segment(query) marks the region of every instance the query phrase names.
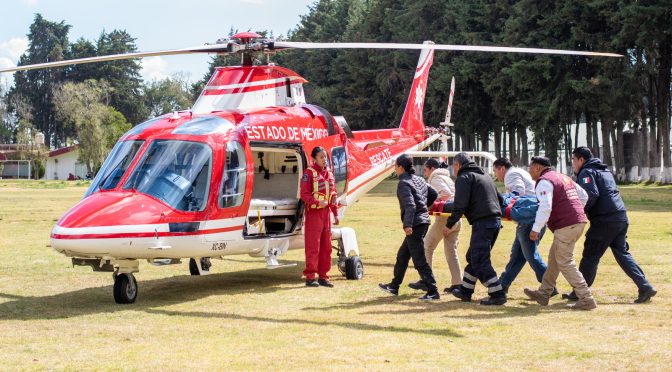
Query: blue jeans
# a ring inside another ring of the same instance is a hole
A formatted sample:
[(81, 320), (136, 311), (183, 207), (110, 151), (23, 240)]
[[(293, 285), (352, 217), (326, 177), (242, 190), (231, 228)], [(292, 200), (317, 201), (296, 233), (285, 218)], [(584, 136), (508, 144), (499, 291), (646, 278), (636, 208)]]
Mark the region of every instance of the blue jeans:
[(533, 224), (524, 225), (519, 223), (516, 228), (516, 237), (512, 245), (510, 259), (501, 277), (501, 282), (504, 287), (510, 287), (513, 282), (527, 261), (535, 273), (538, 282), (542, 283), (542, 278), (547, 268), (547, 266), (538, 251), (538, 245), (544, 234), (546, 227), (541, 230), (537, 241), (531, 241), (529, 237)]

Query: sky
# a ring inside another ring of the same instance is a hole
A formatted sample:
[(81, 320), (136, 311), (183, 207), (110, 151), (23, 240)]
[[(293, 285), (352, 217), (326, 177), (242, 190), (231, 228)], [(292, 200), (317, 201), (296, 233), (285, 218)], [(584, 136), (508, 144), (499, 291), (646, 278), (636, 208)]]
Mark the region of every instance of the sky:
[[(177, 0), (171, 1), (145, 0), (3, 0), (0, 15), (0, 67), (14, 66), (28, 45), (27, 34), (37, 12), (47, 20), (57, 22), (63, 21), (72, 26), (68, 37), (72, 43), (80, 38), (95, 41), (103, 30), (109, 32), (115, 29), (124, 30), (137, 39), (136, 44), (139, 51), (149, 51), (190, 47), (214, 42), (218, 39), (226, 36), (232, 27), (241, 31), (272, 30), (276, 36), (284, 35), (298, 24), (301, 15), (307, 14), (309, 6), (317, 0)], [(184, 72), (191, 81), (199, 80), (207, 71), (210, 54), (197, 55), (152, 57), (142, 60), (142, 75), (146, 80), (159, 79)], [(11, 74), (0, 74), (0, 82), (8, 83), (11, 79)]]

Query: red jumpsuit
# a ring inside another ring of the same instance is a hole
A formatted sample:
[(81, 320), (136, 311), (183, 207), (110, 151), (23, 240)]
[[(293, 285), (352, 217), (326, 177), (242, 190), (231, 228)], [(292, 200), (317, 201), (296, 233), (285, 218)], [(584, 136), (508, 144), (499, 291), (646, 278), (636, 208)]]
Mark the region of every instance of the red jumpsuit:
[[(331, 226), (330, 211), (337, 218), (336, 192), (334, 177), (331, 171), (314, 164), (304, 172), (301, 184), (301, 198), (305, 205), (304, 229), (305, 233), (305, 251), (306, 267), (303, 273), (307, 280), (314, 280), (316, 272), (320, 279), (329, 279), (328, 275), (331, 265)], [(318, 199), (328, 201), (328, 207), (319, 206)]]

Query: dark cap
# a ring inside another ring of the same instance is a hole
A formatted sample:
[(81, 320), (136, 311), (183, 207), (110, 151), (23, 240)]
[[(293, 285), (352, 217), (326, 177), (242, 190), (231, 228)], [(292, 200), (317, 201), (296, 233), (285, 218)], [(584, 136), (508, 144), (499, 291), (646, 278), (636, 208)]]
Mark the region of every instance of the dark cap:
[(551, 167), (551, 164), (549, 159), (545, 157), (540, 156), (536, 156), (531, 158), (531, 164), (538, 164), (545, 167)]

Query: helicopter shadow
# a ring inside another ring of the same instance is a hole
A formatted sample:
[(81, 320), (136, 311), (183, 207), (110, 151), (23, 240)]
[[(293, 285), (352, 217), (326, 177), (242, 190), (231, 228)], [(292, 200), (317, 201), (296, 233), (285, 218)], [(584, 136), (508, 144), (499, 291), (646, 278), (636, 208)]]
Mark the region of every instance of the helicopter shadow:
[(183, 275), (150, 280), (138, 280), (139, 293), (137, 301), (131, 305), (118, 305), (112, 300), (113, 285), (86, 288), (47, 296), (20, 296), (0, 292), (0, 299), (10, 300), (0, 303), (0, 320), (30, 320), (71, 318), (89, 314), (110, 313), (129, 310), (144, 311), (153, 308), (189, 302), (219, 294), (262, 293), (270, 293), (285, 290), (291, 290), (304, 287), (304, 282), (299, 279), (301, 274), (297, 269), (269, 270), (261, 268), (199, 276)]
[(130, 310), (160, 315), (250, 321), (283, 324), (336, 327), (354, 330), (399, 333), (412, 333), (448, 337), (463, 337), (451, 328), (433, 329), (420, 329), (409, 326), (387, 326), (351, 321), (315, 320), (312, 313), (300, 311), (294, 318), (278, 318), (229, 313), (193, 311), (180, 311), (165, 309), (171, 305), (184, 303), (218, 295), (232, 295), (244, 293), (262, 294), (286, 290), (294, 290), (305, 287), (303, 280), (296, 280), (301, 277), (300, 266), (297, 261), (297, 269), (274, 270), (256, 269), (199, 276), (184, 275), (152, 280), (139, 281), (139, 296), (137, 301), (130, 305), (117, 305), (111, 299), (112, 285), (87, 288), (48, 296), (19, 296), (0, 292), (0, 299), (8, 300), (0, 304), (0, 320), (35, 320), (66, 319), (90, 314), (111, 313)]

